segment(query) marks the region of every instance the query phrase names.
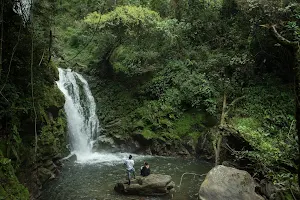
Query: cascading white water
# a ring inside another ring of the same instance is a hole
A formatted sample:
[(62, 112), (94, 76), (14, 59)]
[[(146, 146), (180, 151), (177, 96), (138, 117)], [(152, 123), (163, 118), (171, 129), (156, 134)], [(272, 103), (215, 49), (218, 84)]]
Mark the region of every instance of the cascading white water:
[(57, 81), (58, 88), (62, 91), (65, 97), (65, 103), (64, 108), (67, 116), (68, 126), (68, 132), (70, 137), (70, 141), (72, 153), (76, 154), (78, 160), (85, 160), (93, 155), (92, 150), (92, 144), (93, 142), (99, 134), (100, 130), (99, 121), (96, 114), (96, 106), (95, 102), (88, 85), (87, 81), (79, 74), (68, 69), (59, 69), (59, 81)]
[(15, 1), (14, 3), (13, 10), (22, 17), (24, 24), (29, 21), (31, 12), (32, 3), (36, 2), (35, 1), (35, 0), (31, 1), (33, 0), (22, 0), (18, 1)]

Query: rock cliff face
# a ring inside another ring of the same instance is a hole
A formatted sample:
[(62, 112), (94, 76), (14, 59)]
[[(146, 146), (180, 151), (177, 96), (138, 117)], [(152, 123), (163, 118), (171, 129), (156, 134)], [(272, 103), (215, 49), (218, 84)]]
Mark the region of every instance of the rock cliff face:
[(132, 180), (130, 185), (129, 185), (124, 181), (120, 181), (116, 184), (114, 188), (118, 193), (131, 195), (152, 196), (157, 196), (166, 195), (171, 193), (174, 192), (175, 183), (172, 181), (171, 176), (167, 175), (155, 174), (150, 174), (149, 176), (145, 177), (136, 177), (136, 179)]
[(227, 167), (222, 165), (219, 165), (211, 170), (207, 175), (199, 190), (199, 199), (204, 200), (264, 200), (264, 198), (255, 193), (255, 184), (253, 179), (248, 172), (236, 169), (231, 167)]
[(48, 116), (51, 116), (51, 118), (47, 118), (44, 123), (38, 130), (38, 146), (36, 156), (36, 163), (34, 160), (35, 155), (34, 150), (30, 144), (24, 142), (23, 145), (24, 153), (22, 153), (22, 168), (20, 168), (18, 177), (21, 183), (23, 183), (28, 189), (30, 193), (32, 199), (36, 199), (40, 196), (43, 185), (48, 181), (54, 178), (58, 175), (61, 164), (60, 159), (66, 155), (67, 155), (68, 151), (66, 147), (67, 143), (67, 124), (64, 112), (61, 106), (58, 110), (56, 115), (50, 111)]

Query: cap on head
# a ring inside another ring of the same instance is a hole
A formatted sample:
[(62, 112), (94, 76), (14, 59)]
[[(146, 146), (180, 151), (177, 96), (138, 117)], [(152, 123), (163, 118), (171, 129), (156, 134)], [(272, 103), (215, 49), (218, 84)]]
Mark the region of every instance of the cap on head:
[(129, 155), (129, 159), (133, 158), (132, 157), (132, 155)]
[(148, 163), (146, 162), (143, 164), (148, 165)]

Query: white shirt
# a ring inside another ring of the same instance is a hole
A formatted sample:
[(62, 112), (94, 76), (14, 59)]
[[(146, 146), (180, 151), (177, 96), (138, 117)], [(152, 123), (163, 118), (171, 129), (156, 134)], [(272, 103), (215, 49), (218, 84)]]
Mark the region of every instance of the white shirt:
[(126, 160), (125, 160), (124, 164), (126, 165), (126, 169), (129, 170), (133, 169), (134, 164), (134, 160), (130, 159)]

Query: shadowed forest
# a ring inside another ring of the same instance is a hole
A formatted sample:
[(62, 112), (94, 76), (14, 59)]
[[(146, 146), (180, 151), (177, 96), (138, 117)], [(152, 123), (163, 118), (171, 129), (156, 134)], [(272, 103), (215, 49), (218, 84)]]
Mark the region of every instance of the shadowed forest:
[[(55, 82), (59, 79), (58, 68), (69, 68), (83, 75), (88, 81), (97, 106), (97, 113), (101, 126), (101, 134), (113, 140), (117, 151), (126, 151), (153, 155), (190, 157), (208, 161), (217, 165), (222, 164), (248, 171), (261, 188), (271, 184), (276, 198), (262, 189), (258, 192), (267, 199), (296, 200), (299, 196), (300, 172), (299, 159), (300, 115), (300, 4), (295, 0), (98, 0), (42, 0), (34, 1), (0, 0), (0, 170), (0, 199), (37, 199), (44, 185), (60, 167), (60, 159), (69, 154), (66, 115), (63, 109), (65, 100)], [(95, 143), (94, 150), (103, 149), (103, 140)]]

